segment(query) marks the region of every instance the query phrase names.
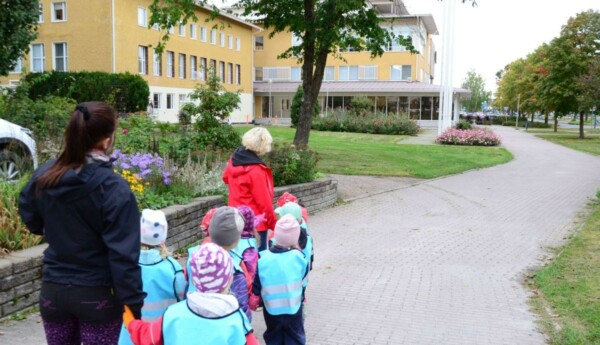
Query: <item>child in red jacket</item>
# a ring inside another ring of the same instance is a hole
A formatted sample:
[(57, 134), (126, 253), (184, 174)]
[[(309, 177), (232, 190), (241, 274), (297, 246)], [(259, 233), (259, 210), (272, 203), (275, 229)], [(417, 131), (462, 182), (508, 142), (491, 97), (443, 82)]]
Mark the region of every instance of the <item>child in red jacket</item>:
[(131, 311), (127, 307), (123, 317), (124, 322), (131, 336), (133, 343), (137, 345), (161, 345), (165, 343), (178, 345), (211, 344), (254, 345), (258, 344), (249, 321), (239, 305), (235, 297), (229, 294), (229, 290), (232, 280), (233, 264), (229, 254), (224, 249), (213, 243), (202, 244), (199, 250), (194, 253), (191, 261), (192, 281), (197, 291), (189, 294), (187, 299), (169, 307), (161, 318), (153, 322), (146, 322), (139, 320), (134, 320)]

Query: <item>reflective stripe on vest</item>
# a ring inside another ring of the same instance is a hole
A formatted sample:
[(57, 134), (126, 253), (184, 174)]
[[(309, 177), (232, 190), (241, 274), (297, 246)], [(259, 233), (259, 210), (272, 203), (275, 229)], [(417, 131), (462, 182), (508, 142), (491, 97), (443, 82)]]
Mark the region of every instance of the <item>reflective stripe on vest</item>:
[(258, 262), (258, 271), (259, 277), (262, 287), (261, 292), (261, 296), (267, 311), (270, 315), (296, 314), (301, 306), (302, 294), (302, 282), (307, 268), (307, 264), (302, 253), (298, 250), (293, 249), (288, 251), (280, 253), (274, 253), (269, 250), (264, 251)]
[(163, 344), (168, 345), (223, 344), (241, 345), (246, 344), (246, 336), (252, 329), (251, 325), (246, 316), (239, 308), (231, 314), (216, 318), (205, 318), (191, 311), (188, 306), (186, 301), (182, 301), (168, 308), (163, 318), (162, 330), (163, 336)]
[[(146, 265), (140, 264), (142, 276), (143, 290), (147, 293), (142, 310), (142, 320), (149, 322), (154, 321), (161, 317), (170, 305), (177, 303), (176, 293), (174, 285), (175, 274), (180, 271), (179, 264), (174, 264), (171, 258), (167, 258), (157, 263), (150, 265)], [(118, 345), (133, 345), (126, 329), (122, 327)]]

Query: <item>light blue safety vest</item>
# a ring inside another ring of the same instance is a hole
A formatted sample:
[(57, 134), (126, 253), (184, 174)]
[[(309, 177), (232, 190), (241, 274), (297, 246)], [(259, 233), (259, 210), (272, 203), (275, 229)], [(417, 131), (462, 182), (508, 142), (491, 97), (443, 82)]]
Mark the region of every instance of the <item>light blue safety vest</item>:
[(251, 325), (243, 311), (239, 308), (230, 314), (222, 317), (214, 318), (205, 318), (191, 311), (187, 304), (187, 301), (182, 301), (168, 308), (164, 315), (162, 325), (163, 341), (164, 345), (226, 344), (231, 345), (242, 345), (246, 344), (246, 335), (253, 330)]
[(256, 249), (258, 253), (256, 239), (254, 238), (241, 238), (236, 248), (232, 249), (235, 252), (243, 258), (243, 254), (247, 249), (252, 248)]
[[(313, 254), (313, 237), (307, 234), (307, 242), (305, 247), (302, 251), (305, 257), (307, 264), (307, 271), (308, 273), (311, 269), (310, 264), (311, 266), (311, 258)], [(306, 288), (308, 284), (308, 275), (310, 274), (306, 274), (305, 278), (303, 280), (303, 287)]]
[(270, 315), (296, 314), (301, 306), (302, 298), (303, 279), (306, 273), (307, 267), (307, 263), (302, 253), (298, 250), (293, 249), (288, 251), (280, 253), (274, 253), (269, 250), (263, 251), (258, 262), (258, 271), (259, 277), (262, 287), (261, 292), (261, 296), (267, 311)]
[[(143, 321), (151, 322), (156, 320), (162, 316), (169, 306), (178, 302), (178, 299), (175, 287), (175, 273), (183, 271), (178, 262), (168, 256), (163, 260), (151, 265), (140, 264), (144, 291), (147, 293), (141, 313)], [(122, 326), (118, 344), (121, 345), (133, 345), (127, 330)]]
[[(198, 250), (200, 246), (196, 246), (188, 249), (188, 257), (186, 265), (188, 280), (189, 284), (187, 290), (186, 295), (189, 293), (196, 292), (197, 290), (194, 284), (193, 285), (191, 266), (191, 258), (193, 253)], [(232, 258), (234, 274), (237, 273), (244, 273), (240, 266), (241, 258), (239, 255), (235, 255), (230, 253), (231, 258)]]

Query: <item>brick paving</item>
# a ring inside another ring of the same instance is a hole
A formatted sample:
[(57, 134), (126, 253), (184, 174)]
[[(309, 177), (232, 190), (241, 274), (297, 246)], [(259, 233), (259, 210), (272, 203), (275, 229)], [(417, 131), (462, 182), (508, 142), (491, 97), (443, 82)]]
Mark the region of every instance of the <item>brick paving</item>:
[[(535, 317), (527, 303), (529, 292), (522, 284), (523, 274), (540, 263), (547, 254), (547, 248), (561, 245), (577, 216), (600, 186), (600, 159), (547, 142), (511, 128), (495, 127), (495, 131), (503, 137), (505, 145), (516, 158), (504, 165), (411, 184), (391, 192), (368, 196), (311, 216), (309, 223), (316, 245), (316, 260), (308, 291), (306, 328), (308, 344), (545, 344), (545, 338), (536, 328)], [(10, 328), (0, 324), (0, 342), (4, 344), (43, 344), (43, 332), (35, 314), (26, 322), (11, 323)], [(260, 339), (265, 328), (259, 314), (253, 324)], [(24, 334), (35, 337), (39, 341), (28, 343)]]

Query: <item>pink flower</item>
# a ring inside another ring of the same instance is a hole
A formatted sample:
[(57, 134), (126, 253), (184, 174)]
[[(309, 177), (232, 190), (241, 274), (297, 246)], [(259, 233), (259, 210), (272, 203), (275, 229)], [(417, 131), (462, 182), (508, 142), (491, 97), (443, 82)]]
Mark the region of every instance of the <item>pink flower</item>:
[(128, 132), (128, 129), (122, 129), (122, 134), (128, 134), (129, 130)]

